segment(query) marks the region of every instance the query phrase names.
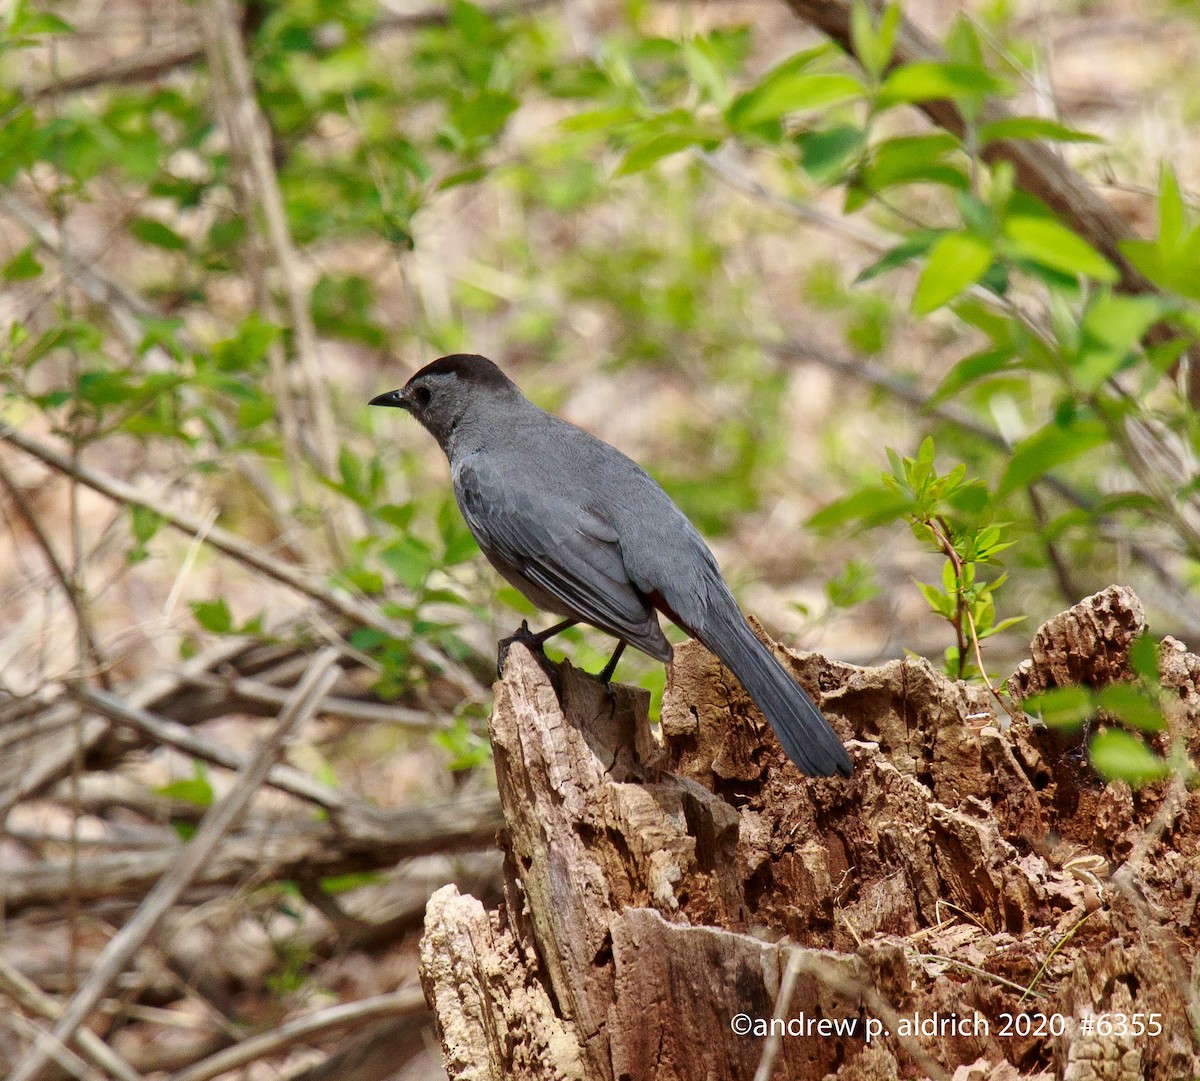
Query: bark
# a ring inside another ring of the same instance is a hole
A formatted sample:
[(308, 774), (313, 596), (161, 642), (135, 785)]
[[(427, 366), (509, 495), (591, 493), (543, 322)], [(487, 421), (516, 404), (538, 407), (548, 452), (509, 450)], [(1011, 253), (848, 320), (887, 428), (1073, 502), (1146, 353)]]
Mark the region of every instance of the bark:
[[(602, 1080), (753, 1078), (765, 1054), (775, 1055), (772, 1078), (876, 1079), (925, 1076), (970, 1081), (1016, 1078), (1181, 1077), (1200, 1070), (1190, 1015), (1200, 892), (1199, 796), (1167, 782), (1136, 792), (1091, 775), (1080, 747), (1016, 716), (999, 718), (986, 691), (948, 680), (920, 658), (864, 669), (774, 648), (847, 741), (856, 769), (851, 780), (801, 779), (736, 681), (698, 644), (676, 649), (657, 735), (647, 722), (645, 693), (620, 686), (612, 703), (594, 680), (566, 665), (546, 673), (523, 648), (511, 652), (491, 718), (506, 854), (505, 902), (491, 912), (450, 885), (435, 895), (427, 911), (421, 970), (452, 1078), (565, 1077)], [(1015, 698), (1068, 679), (1129, 680), (1128, 645), (1144, 627), (1140, 603), (1127, 589), (1109, 589), (1046, 624), (1009, 688)], [(1162, 646), (1163, 681), (1180, 696), (1176, 726), (1197, 753), (1200, 660), (1169, 639)], [(835, 1019), (852, 1027), (838, 1034), (809, 1029), (774, 1042), (731, 1028), (737, 1014), (768, 1023), (775, 1013), (802, 1026)], [(1083, 1016), (1157, 1013), (1161, 1035), (1121, 1036), (1084, 1032)], [(1002, 1033), (1003, 1014), (1062, 1016), (1064, 1031), (1040, 1031)], [(917, 1017), (942, 1019), (937, 1031), (910, 1031)], [(868, 1020), (888, 1030), (867, 1038)]]

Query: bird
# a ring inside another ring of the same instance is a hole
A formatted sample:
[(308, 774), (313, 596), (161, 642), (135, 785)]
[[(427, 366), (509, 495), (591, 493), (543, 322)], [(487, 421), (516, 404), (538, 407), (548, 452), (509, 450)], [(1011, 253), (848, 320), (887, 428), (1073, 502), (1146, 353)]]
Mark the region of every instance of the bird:
[(374, 396), (369, 405), (405, 409), (431, 434), (448, 458), (455, 498), (469, 529), (488, 561), (538, 609), (564, 618), (537, 634), (524, 622), (514, 638), (539, 650), (550, 637), (578, 623), (589, 624), (618, 639), (616, 650), (597, 678), (608, 685), (628, 644), (667, 664), (674, 654), (659, 621), (660, 613), (701, 643), (731, 670), (767, 719), (790, 760), (807, 776), (850, 776), (853, 766), (843, 744), (815, 704), (752, 630), (721, 573), (716, 559), (696, 528), (648, 472), (618, 449), (534, 404), (494, 362), (477, 354), (452, 354), (433, 361), (413, 374), (404, 387)]

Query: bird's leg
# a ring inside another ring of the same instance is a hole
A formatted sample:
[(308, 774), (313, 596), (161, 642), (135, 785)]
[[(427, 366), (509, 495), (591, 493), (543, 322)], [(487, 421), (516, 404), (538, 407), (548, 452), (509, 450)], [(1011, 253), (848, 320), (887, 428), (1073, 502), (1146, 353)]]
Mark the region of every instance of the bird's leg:
[(544, 655), (544, 643), (550, 638), (576, 624), (577, 620), (567, 619), (541, 632), (530, 631), (527, 620), (523, 620), (517, 631), (507, 638), (501, 640), (498, 644), (497, 662), (499, 675), (503, 677), (503, 667), (509, 650), (513, 644), (519, 643), (524, 645), (537, 655)]
[(627, 643), (621, 639), (618, 643), (611, 657), (603, 669), (595, 677), (607, 685), (612, 683), (611, 682), (619, 661), (626, 647)]
[(596, 677), (604, 684), (606, 695), (614, 712), (617, 705), (615, 692), (613, 688), (612, 679), (621, 656), (627, 645), (626, 641), (620, 640), (608, 662)]

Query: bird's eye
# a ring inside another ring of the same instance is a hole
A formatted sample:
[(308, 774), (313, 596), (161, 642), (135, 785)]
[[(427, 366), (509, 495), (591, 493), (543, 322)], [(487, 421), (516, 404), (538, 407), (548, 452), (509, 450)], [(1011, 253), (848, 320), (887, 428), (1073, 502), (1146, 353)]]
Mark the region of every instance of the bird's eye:
[(424, 407), (428, 405), (431, 399), (431, 392), (426, 386), (422, 386), (415, 389), (412, 396), (420, 407)]

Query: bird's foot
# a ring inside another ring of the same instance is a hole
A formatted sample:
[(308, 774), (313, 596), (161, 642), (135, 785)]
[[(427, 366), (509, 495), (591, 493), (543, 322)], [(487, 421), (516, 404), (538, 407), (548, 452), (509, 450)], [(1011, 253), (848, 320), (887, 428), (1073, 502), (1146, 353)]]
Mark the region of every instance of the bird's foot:
[(509, 651), (514, 644), (523, 644), (537, 657), (544, 657), (544, 637), (535, 633), (529, 628), (527, 620), (522, 620), (520, 627), (510, 636), (499, 641), (497, 648), (497, 663), (498, 675), (502, 678), (505, 664)]
[(604, 684), (606, 696), (614, 713), (617, 707), (617, 698), (612, 679), (618, 663), (625, 648), (625, 643), (621, 640), (610, 659), (602, 670), (594, 677)]

